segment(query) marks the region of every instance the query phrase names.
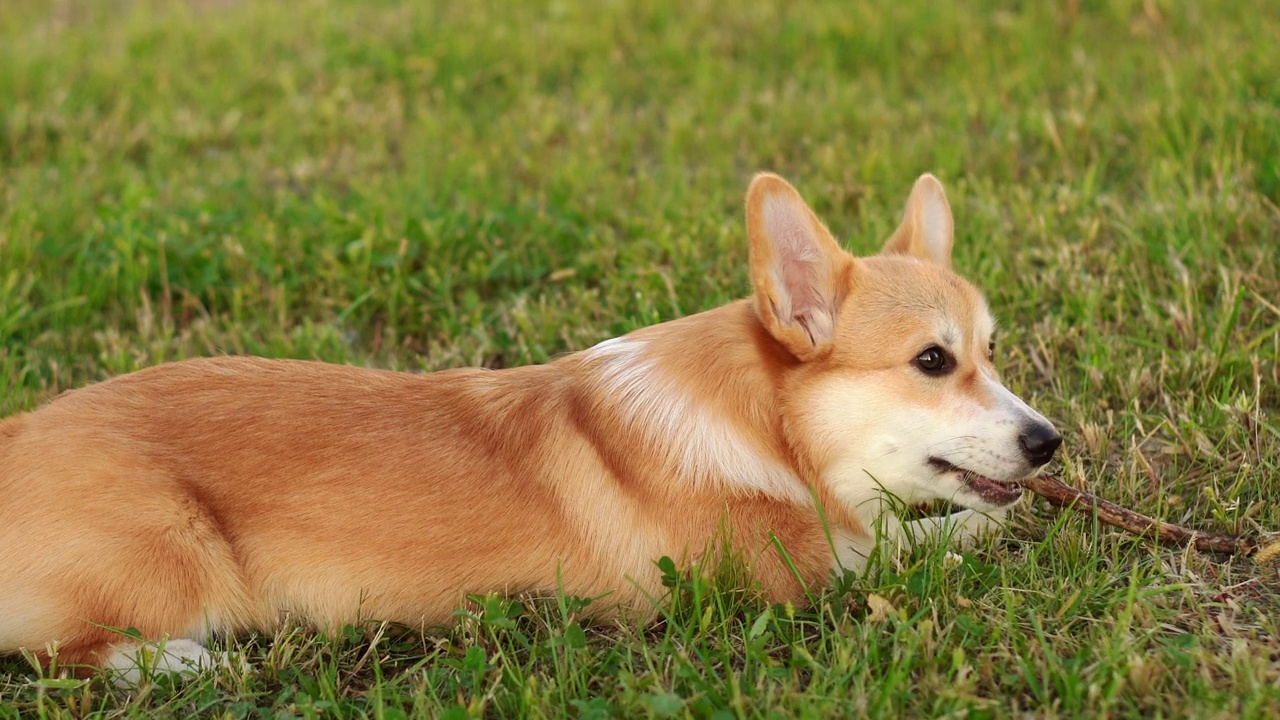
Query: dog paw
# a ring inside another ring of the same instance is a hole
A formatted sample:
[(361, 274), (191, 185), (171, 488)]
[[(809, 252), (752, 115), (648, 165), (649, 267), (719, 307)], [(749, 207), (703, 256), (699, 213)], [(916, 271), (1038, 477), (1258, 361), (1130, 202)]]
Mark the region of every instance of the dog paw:
[(952, 544), (960, 548), (971, 547), (978, 540), (999, 531), (1007, 523), (1008, 513), (1007, 508), (988, 512), (980, 512), (972, 510), (966, 510), (952, 516), (953, 522), (943, 522), (943, 532), (949, 532)]
[(943, 541), (961, 549), (970, 547), (979, 539), (997, 531), (1005, 525), (1008, 517), (1008, 510), (1004, 509), (988, 512), (981, 512), (969, 509), (945, 516), (925, 518), (901, 524), (900, 535), (914, 542), (929, 540)]
[(146, 678), (169, 674), (174, 674), (185, 680), (207, 671), (218, 668), (234, 669), (237, 665), (226, 653), (212, 653), (201, 644), (193, 640), (181, 638), (117, 646), (104, 668), (112, 672), (114, 684), (120, 687), (136, 687)]

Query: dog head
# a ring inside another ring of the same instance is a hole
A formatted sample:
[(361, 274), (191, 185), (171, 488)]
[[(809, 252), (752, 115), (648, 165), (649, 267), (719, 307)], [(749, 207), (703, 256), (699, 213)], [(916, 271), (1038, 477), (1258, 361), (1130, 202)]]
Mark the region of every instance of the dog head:
[(1052, 424), (1003, 386), (993, 363), (995, 322), (981, 293), (950, 269), (953, 229), (951, 211), (940, 183), (930, 175), (921, 176), (911, 193), (903, 222), (878, 256), (855, 258), (844, 251), (792, 187), (775, 175), (761, 174), (752, 181), (746, 201), (755, 312), (771, 336), (795, 361), (781, 394), (788, 443), (841, 503), (857, 509), (891, 495), (908, 504), (940, 499), (985, 512), (1013, 504), (1022, 495), (1019, 481), (1030, 476), (1051, 459), (1062, 440)]

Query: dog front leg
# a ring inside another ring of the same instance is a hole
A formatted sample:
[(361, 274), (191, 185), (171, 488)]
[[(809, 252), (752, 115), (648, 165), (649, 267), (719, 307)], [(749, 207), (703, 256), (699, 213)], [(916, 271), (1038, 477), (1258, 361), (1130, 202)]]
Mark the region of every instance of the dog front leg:
[(958, 548), (962, 549), (972, 547), (976, 540), (999, 529), (1007, 522), (1008, 509), (1001, 509), (989, 512), (981, 512), (969, 509), (948, 515), (939, 517), (928, 517), (906, 522), (894, 522), (899, 540), (914, 543), (938, 539), (950, 542)]

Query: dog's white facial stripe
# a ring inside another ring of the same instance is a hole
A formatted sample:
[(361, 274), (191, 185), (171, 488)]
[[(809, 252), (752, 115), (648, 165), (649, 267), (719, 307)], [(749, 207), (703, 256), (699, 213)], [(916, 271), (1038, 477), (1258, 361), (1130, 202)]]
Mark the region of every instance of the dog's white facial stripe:
[(984, 300), (980, 309), (977, 315), (978, 320), (977, 337), (981, 339), (989, 340), (993, 337), (996, 330), (996, 322)]
[(810, 497), (799, 480), (778, 463), (760, 455), (722, 418), (703, 406), (670, 375), (664, 373), (644, 342), (623, 337), (604, 341), (586, 351), (586, 360), (598, 375), (607, 402), (614, 405), (629, 425), (657, 440), (656, 446), (666, 448), (668, 460), (680, 474), (698, 484), (719, 483), (806, 503)]
[(938, 334), (944, 346), (954, 347), (960, 340), (962, 336), (958, 327), (952, 324), (942, 326), (943, 327)]
[(1052, 425), (1047, 419), (1001, 383), (989, 369), (982, 368), (980, 374), (983, 389), (995, 402), (996, 406), (1003, 409), (1004, 413), (1015, 418), (1015, 422), (1021, 427), (1029, 424)]
[(976, 314), (976, 327), (971, 335), (962, 331), (961, 325), (950, 317), (938, 323), (935, 327), (936, 336), (942, 345), (958, 355), (963, 354), (959, 351), (971, 341), (980, 341), (981, 349), (985, 355), (985, 346), (995, 334), (996, 324), (989, 311), (984, 304)]

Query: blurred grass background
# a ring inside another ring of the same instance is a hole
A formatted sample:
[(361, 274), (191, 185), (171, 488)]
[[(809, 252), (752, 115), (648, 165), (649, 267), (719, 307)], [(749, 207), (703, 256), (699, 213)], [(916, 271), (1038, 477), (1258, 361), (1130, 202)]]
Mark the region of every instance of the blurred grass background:
[[(1234, 531), (1280, 527), (1280, 64), (1280, 4), (1269, 2), (710, 3), (706, 1), (471, 3), (7, 0), (0, 20), (0, 414), (29, 409), (61, 390), (164, 361), (226, 352), (300, 357), (410, 370), (539, 362), (644, 325), (712, 307), (747, 292), (740, 197), (752, 172), (767, 168), (787, 175), (852, 251), (873, 252), (895, 225), (914, 177), (929, 170), (945, 182), (957, 220), (957, 267), (986, 290), (1001, 323), (999, 360), (1009, 384), (1065, 430), (1064, 475), (1114, 500), (1191, 525)], [(0, 665), (0, 712), (64, 712), (89, 691), (95, 713), (188, 713), (208, 696), (202, 714), (312, 713), (327, 691), (338, 714), (388, 712), (611, 715), (986, 714), (1262, 717), (1280, 711), (1276, 570), (1160, 551), (1029, 504), (1019, 526), (954, 572), (926, 548), (910, 567), (874, 571), (796, 616), (724, 602), (709, 625), (674, 616), (661, 632), (587, 635), (581, 647), (554, 644), (575, 621), (553, 613), (521, 631), (534, 649), (465, 618), (449, 641), (355, 663), (371, 646), (366, 636), (277, 640), (333, 675), (335, 684), (303, 691), (261, 644), (258, 675), (129, 697), (94, 686), (42, 687), (21, 660)], [(904, 615), (891, 631), (856, 612), (868, 592), (895, 598)], [(382, 658), (396, 679), (368, 675)], [(633, 691), (607, 689), (622, 672)]]

